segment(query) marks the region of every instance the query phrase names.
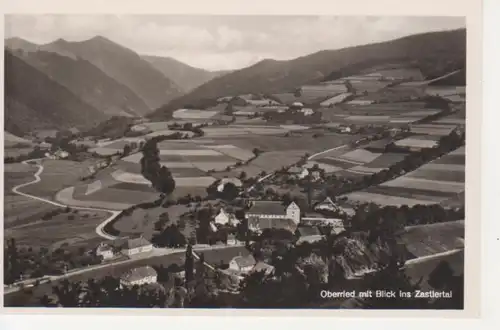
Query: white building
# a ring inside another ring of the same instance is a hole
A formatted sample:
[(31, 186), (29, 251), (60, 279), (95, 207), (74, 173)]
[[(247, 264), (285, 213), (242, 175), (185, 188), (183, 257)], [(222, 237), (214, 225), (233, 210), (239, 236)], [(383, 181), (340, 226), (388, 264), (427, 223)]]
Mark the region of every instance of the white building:
[(140, 253), (149, 252), (153, 250), (153, 244), (144, 238), (145, 237), (140, 236), (142, 237), (127, 240), (125, 244), (122, 246), (122, 250), (121, 250), (124, 255), (131, 256)]
[(226, 211), (222, 208), (221, 208), (218, 214), (215, 216), (214, 221), (217, 224), (225, 225), (227, 224), (231, 226), (235, 226), (238, 222), (234, 214), (231, 213)]
[(325, 200), (317, 204), (316, 205), (314, 208), (316, 210), (322, 210), (331, 211), (336, 212), (334, 211), (339, 211), (340, 209), (331, 199), (330, 197), (327, 197)]
[(237, 240), (235, 235), (233, 234), (229, 234), (227, 238), (227, 243), (225, 244), (230, 245), (236, 245), (238, 244), (238, 240)]
[(253, 201), (250, 208), (246, 213), (245, 216), (248, 220), (248, 226), (251, 231), (261, 231), (267, 228), (282, 229), (288, 230), (294, 233), (301, 220), (300, 208), (294, 201), (285, 207), (281, 201)]
[(146, 267), (141, 267), (132, 269), (123, 274), (120, 278), (120, 284), (124, 286), (128, 286), (141, 285), (156, 283), (157, 281), (157, 272), (153, 268), (149, 266), (144, 266)]
[(113, 249), (113, 247), (108, 244), (105, 243), (101, 243), (96, 249), (96, 255), (99, 256), (100, 256), (104, 259), (102, 260), (107, 260), (112, 259), (115, 255)]
[(248, 273), (253, 269), (256, 264), (256, 260), (255, 259), (252, 255), (247, 255), (249, 256), (239, 256), (235, 257), (230, 261), (229, 265), (229, 269), (240, 272), (241, 273)]
[(297, 166), (293, 166), (288, 169), (288, 173), (295, 176), (299, 179), (302, 179), (308, 176), (309, 174), (309, 170), (306, 168), (302, 168)]

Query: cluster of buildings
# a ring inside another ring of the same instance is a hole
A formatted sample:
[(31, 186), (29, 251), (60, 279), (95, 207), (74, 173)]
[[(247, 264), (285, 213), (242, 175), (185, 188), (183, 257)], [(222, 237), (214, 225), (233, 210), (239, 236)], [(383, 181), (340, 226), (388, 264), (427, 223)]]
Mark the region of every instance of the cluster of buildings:
[(147, 253), (153, 251), (153, 246), (151, 242), (150, 242), (142, 236), (135, 238), (128, 239), (130, 238), (119, 239), (102, 243), (97, 247), (95, 252), (97, 256), (101, 256), (104, 260), (108, 260), (116, 258), (120, 256), (126, 256), (130, 257), (142, 253)]
[[(315, 213), (303, 216), (299, 204), (292, 202), (286, 205), (281, 201), (250, 201), (245, 215), (248, 225), (249, 230), (256, 233), (260, 233), (266, 229), (283, 229), (303, 237), (304, 232), (296, 231), (303, 226), (308, 227), (331, 226), (336, 233), (341, 232), (344, 228), (344, 224), (342, 219), (325, 217), (320, 214)], [(240, 223), (235, 214), (222, 207), (214, 218), (214, 223), (221, 225), (235, 226)], [(334, 203), (330, 198), (326, 198), (324, 201), (320, 202), (315, 205), (315, 211), (326, 211), (333, 212), (338, 214), (343, 212), (341, 208)]]

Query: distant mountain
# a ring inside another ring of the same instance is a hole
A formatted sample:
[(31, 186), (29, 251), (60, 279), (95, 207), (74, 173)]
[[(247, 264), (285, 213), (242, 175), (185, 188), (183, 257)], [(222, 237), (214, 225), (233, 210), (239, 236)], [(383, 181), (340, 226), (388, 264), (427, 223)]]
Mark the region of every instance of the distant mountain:
[(4, 46), (12, 50), (17, 50), (19, 49), (27, 51), (35, 51), (38, 49), (38, 45), (34, 43), (28, 41), (21, 38), (15, 37), (11, 38), (9, 38), (4, 40)]
[(390, 63), (404, 61), (420, 68), (426, 77), (438, 76), (448, 70), (453, 70), (465, 66), (466, 42), (466, 34), (464, 29), (449, 31), (428, 33), (410, 36), (390, 41), (335, 50), (325, 50), (309, 55), (286, 61), (264, 60), (250, 67), (230, 73), (214, 79), (185, 95), (174, 100), (163, 106), (149, 116), (156, 118), (170, 118), (172, 111), (187, 105), (194, 107), (202, 106), (208, 102), (222, 96), (252, 93), (260, 93), (267, 94), (294, 90), (304, 84), (315, 83), (329, 79), (336, 79), (346, 72), (360, 71), (385, 62)]
[(150, 109), (141, 98), (140, 98), (129, 88), (110, 77), (88, 61), (80, 58), (73, 58), (52, 52), (42, 51), (25, 51), (20, 49), (12, 51), (15, 55), (67, 88), (74, 94), (93, 107), (109, 116), (117, 115), (128, 116), (140, 116), (148, 113)]
[(107, 118), (104, 114), (81, 100), (66, 88), (13, 54), (8, 50), (4, 50), (5, 65), (4, 108), (5, 130), (13, 134), (22, 136), (36, 129), (45, 129), (52, 128), (57, 129), (75, 127), (85, 129), (93, 126)]
[(141, 57), (152, 64), (155, 68), (161, 72), (167, 77), (173, 81), (186, 93), (217, 77), (227, 74), (230, 71), (217, 71), (213, 72), (193, 67), (169, 57), (164, 57), (143, 55)]
[(47, 51), (56, 52), (63, 55), (75, 58), (79, 57), (90, 62), (101, 70), (110, 77), (126, 86), (142, 99), (149, 107), (153, 109), (183, 94), (181, 89), (172, 81), (133, 51), (129, 49), (100, 36), (88, 40), (79, 42), (70, 42), (60, 39), (48, 44), (40, 46), (39, 49)]

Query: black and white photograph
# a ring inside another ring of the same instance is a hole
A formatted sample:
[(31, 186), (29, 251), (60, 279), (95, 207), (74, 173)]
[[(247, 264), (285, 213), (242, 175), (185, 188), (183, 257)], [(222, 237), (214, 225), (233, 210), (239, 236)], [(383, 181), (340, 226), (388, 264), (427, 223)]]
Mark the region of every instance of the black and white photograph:
[(219, 15), (129, 14), (5, 14), (4, 19), (4, 130), (3, 299), (5, 308), (238, 309), (464, 310), (466, 157), (466, 17), (451, 16)]

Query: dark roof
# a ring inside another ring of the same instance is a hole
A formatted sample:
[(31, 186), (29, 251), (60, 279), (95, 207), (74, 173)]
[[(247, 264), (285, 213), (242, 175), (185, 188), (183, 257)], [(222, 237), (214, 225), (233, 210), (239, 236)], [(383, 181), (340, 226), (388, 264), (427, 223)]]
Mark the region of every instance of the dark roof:
[(281, 201), (254, 201), (253, 204), (247, 212), (247, 214), (266, 214), (281, 215), (285, 215), (286, 213), (286, 208)]
[(250, 254), (251, 255), (243, 256), (238, 256), (233, 258), (232, 261), (236, 262), (237, 265), (241, 268), (245, 267), (254, 266), (256, 263), (256, 261), (254, 257)]
[(140, 267), (132, 269), (124, 273), (120, 278), (123, 280), (131, 282), (135, 281), (151, 276), (157, 276), (157, 273), (152, 267), (148, 266), (143, 266), (145, 267)]
[(260, 218), (254, 219), (250, 218), (248, 222), (249, 227), (254, 228), (261, 230), (274, 228), (275, 229), (284, 229), (294, 233), (297, 227), (294, 221), (290, 219), (268, 219)]
[(302, 226), (297, 228), (298, 234), (299, 232), (300, 237), (306, 236), (321, 235), (321, 234), (318, 228), (316, 227)]
[(261, 261), (257, 262), (252, 270), (252, 272), (259, 272), (263, 271), (266, 273), (271, 273), (276, 268), (273, 266), (268, 264)]
[(150, 243), (148, 240), (141, 236), (141, 237), (131, 239), (127, 240), (127, 241), (123, 246), (124, 249), (132, 249), (141, 247), (151, 245), (151, 241)]

